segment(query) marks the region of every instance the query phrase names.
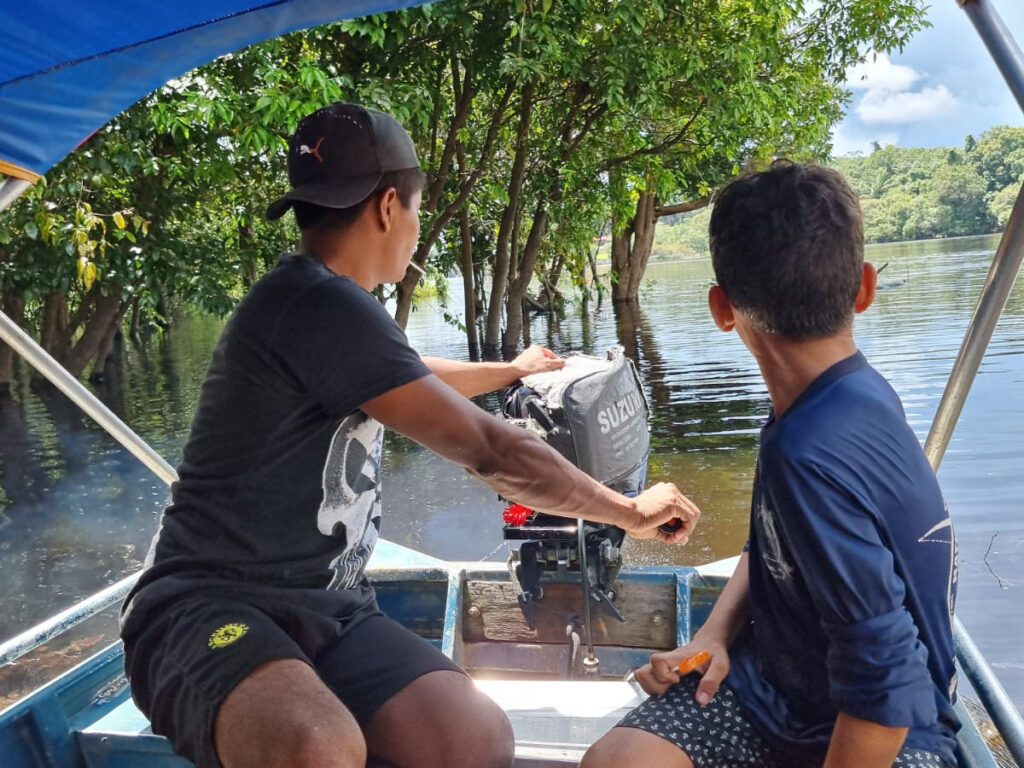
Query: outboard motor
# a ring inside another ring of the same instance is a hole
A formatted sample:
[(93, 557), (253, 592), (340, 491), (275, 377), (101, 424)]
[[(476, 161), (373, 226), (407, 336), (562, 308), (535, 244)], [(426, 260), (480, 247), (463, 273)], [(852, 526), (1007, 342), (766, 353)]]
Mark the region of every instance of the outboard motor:
[[(585, 472), (617, 492), (630, 496), (638, 494), (645, 485), (650, 444), (649, 408), (635, 368), (620, 346), (613, 346), (604, 358), (577, 354), (566, 356), (566, 365), (560, 370), (532, 375), (507, 391), (503, 406), (504, 419), (532, 431)], [(626, 620), (617, 606), (611, 586), (620, 569), (624, 531), (614, 525), (581, 520), (574, 522), (513, 504), (505, 510), (504, 539), (524, 541), (519, 550), (510, 554), (510, 568), (519, 584), (518, 602), (529, 627), (535, 629), (537, 609), (550, 610), (540, 603), (543, 596), (542, 572), (579, 572), (583, 595), (583, 626), (588, 654), (583, 660), (583, 670), (595, 674), (599, 671), (591, 637), (590, 610), (593, 604), (620, 621)], [(575, 617), (567, 617), (570, 637), (574, 634)]]

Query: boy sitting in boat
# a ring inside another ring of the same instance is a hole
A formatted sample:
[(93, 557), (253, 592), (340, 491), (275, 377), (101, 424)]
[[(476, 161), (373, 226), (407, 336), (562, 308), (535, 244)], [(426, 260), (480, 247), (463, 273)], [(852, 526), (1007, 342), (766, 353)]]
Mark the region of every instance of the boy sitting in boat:
[[(380, 476), (383, 424), (464, 467), (506, 497), (554, 514), (614, 523), (638, 535), (685, 541), (699, 513), (674, 485), (662, 483), (629, 500), (593, 480), (528, 431), (506, 425), (466, 399), (529, 374), (562, 366), (552, 353), (535, 347), (509, 363), (474, 364), (420, 358), (371, 290), (404, 277), (419, 233), (419, 214), (423, 177), (409, 134), (388, 114), (337, 103), (303, 119), (290, 143), (289, 174), (293, 189), (267, 209), (273, 219), (293, 206), (302, 235), (298, 253), (286, 255), (242, 300), (222, 334), (208, 370), (179, 475), (140, 580), (125, 604), (122, 621), (126, 666), (134, 698), (157, 732), (200, 768), (361, 768), (369, 762), (400, 768), (507, 768), (513, 764), (513, 736), (505, 714), (435, 647), (381, 614), (364, 572), (380, 528)], [(686, 522), (675, 535), (655, 533), (674, 517)]]
[[(634, 675), (651, 696), (589, 750), (581, 767), (731, 768), (741, 766), (855, 768), (953, 766), (957, 719), (950, 703), (955, 689), (951, 619), (956, 587), (956, 546), (952, 525), (934, 474), (906, 420), (898, 396), (857, 350), (852, 333), (853, 315), (867, 309), (875, 295), (876, 271), (863, 260), (862, 220), (857, 197), (836, 170), (783, 162), (730, 183), (717, 198), (710, 225), (710, 245), (717, 284), (709, 292), (710, 312), (721, 331), (736, 331), (759, 364), (773, 407), (761, 434), (748, 545), (710, 616), (686, 647), (656, 655)], [(711, 660), (690, 676), (679, 675), (680, 662), (704, 650)]]

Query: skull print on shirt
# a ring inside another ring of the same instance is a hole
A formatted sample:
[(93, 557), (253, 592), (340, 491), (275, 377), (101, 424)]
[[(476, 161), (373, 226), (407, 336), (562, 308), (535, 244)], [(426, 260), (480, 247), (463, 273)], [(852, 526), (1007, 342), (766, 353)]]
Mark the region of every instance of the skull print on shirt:
[(359, 581), (378, 538), (381, 511), (380, 492), (380, 471), (383, 431), (382, 424), (358, 411), (343, 420), (334, 434), (323, 471), (323, 498), (317, 514), (317, 523), (320, 533), (329, 536), (344, 534), (345, 539), (344, 550), (330, 563), (335, 572), (330, 588), (346, 589), (354, 587)]

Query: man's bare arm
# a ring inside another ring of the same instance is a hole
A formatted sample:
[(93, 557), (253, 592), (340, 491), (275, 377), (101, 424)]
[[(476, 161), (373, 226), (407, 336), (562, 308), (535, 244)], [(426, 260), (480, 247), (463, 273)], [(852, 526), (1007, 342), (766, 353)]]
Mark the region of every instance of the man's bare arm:
[(857, 718), (841, 712), (836, 720), (825, 763), (823, 768), (891, 768), (905, 741), (908, 731), (908, 727), (891, 727)]
[(524, 376), (550, 370), (557, 370), (564, 366), (564, 362), (549, 350), (534, 344), (510, 362), (464, 362), (426, 356), (420, 357), (426, 366), (446, 384), (467, 397), (472, 397), (505, 387)]
[(647, 532), (676, 517), (685, 522), (675, 534), (657, 534), (664, 541), (681, 542), (688, 538), (700, 513), (696, 506), (671, 484), (660, 483), (633, 499), (622, 496), (591, 478), (530, 432), (504, 423), (474, 405), (434, 376), (429, 375), (392, 390), (364, 404), (362, 410), (377, 420), (463, 467), (504, 496), (535, 509), (566, 517), (582, 517), (593, 521), (614, 523), (631, 532)]

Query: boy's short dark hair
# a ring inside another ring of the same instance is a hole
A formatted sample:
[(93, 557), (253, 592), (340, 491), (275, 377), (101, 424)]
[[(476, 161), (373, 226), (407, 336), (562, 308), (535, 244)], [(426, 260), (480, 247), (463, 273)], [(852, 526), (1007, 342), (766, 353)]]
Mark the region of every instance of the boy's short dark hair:
[(839, 332), (851, 319), (863, 269), (863, 224), (857, 196), (838, 171), (818, 165), (777, 161), (766, 171), (744, 175), (727, 185), (716, 198), (709, 228), (712, 261), (717, 282), (733, 304), (761, 330), (795, 340), (826, 337)]
[(302, 230), (321, 229), (340, 231), (349, 227), (371, 201), (377, 199), (379, 194), (389, 188), (394, 187), (402, 207), (409, 208), (416, 192), (422, 192), (426, 178), (424, 173), (419, 167), (385, 173), (376, 187), (364, 200), (350, 207), (336, 209), (301, 201), (294, 201), (292, 205), (298, 226)]

